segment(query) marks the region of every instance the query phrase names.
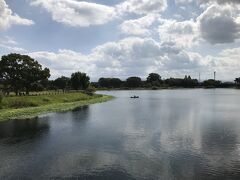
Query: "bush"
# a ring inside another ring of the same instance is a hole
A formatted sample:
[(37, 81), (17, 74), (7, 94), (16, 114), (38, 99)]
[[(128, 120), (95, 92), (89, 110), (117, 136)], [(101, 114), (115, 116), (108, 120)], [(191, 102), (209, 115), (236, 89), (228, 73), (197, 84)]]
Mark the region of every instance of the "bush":
[(93, 86), (89, 86), (84, 92), (85, 93), (88, 95), (92, 96), (95, 92), (96, 90)]

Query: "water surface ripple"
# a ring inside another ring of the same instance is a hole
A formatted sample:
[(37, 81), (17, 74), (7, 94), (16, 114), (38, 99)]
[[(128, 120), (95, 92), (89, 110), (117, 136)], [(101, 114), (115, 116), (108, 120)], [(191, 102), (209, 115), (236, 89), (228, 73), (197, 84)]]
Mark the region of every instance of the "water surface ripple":
[[(55, 113), (32, 119), (10, 121), (0, 123), (0, 179), (47, 179), (67, 178), (90, 179), (122, 179), (164, 179), (178, 179), (182, 180), (199, 179), (240, 179), (240, 90), (223, 89), (172, 90), (150, 91), (118, 91), (100, 92), (116, 96), (114, 100), (101, 104), (95, 104), (64, 113)], [(140, 99), (130, 99), (134, 95), (139, 95)]]

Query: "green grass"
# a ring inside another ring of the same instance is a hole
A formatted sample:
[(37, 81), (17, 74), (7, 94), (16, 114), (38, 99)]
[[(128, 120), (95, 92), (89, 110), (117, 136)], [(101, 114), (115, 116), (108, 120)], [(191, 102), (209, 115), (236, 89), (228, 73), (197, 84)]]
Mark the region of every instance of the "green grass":
[(86, 94), (78, 92), (78, 93), (55, 94), (53, 95), (42, 95), (36, 96), (6, 97), (3, 99), (0, 111), (0, 121), (4, 121), (12, 119), (18, 119), (29, 118), (37, 116), (43, 114), (51, 112), (58, 112), (71, 110), (78, 107), (95, 103), (98, 103), (107, 101), (113, 98), (114, 97), (103, 95), (96, 95), (90, 96)]

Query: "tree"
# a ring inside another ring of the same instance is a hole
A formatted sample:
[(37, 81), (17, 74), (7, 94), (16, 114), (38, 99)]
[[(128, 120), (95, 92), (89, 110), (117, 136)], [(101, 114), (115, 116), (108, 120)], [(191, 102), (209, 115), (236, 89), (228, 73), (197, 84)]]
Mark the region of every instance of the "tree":
[(147, 78), (147, 83), (151, 84), (153, 86), (159, 86), (161, 82), (162, 82), (161, 77), (159, 74), (155, 73), (150, 73)]
[(184, 79), (180, 78), (170, 78), (165, 80), (165, 83), (169, 86), (173, 87), (177, 87), (192, 88), (198, 86), (198, 81), (197, 79), (193, 79), (189, 76), (185, 76)]
[(1, 92), (4, 88), (3, 82), (4, 82), (2, 78), (0, 78), (0, 90)]
[(129, 77), (126, 81), (126, 86), (128, 87), (137, 88), (135, 87), (140, 87), (142, 83), (141, 78), (137, 77)]
[(76, 72), (77, 73), (73, 73), (71, 76), (71, 84), (73, 88), (73, 89), (77, 90), (81, 90), (79, 89), (83, 90), (87, 89), (90, 83), (90, 80), (89, 76), (86, 75), (86, 73)]
[(150, 82), (151, 83), (155, 81), (159, 81), (160, 83), (161, 79), (161, 76), (159, 74), (155, 73), (150, 73), (147, 78), (147, 82)]
[(30, 89), (31, 91), (40, 92), (38, 91), (43, 91), (44, 89), (43, 85), (39, 82), (34, 82), (36, 83), (32, 83)]
[(117, 88), (121, 87), (122, 83), (122, 81), (120, 79), (116, 78), (100, 78), (98, 82), (100, 87), (111, 88)]
[(239, 85), (240, 83), (240, 76), (238, 79), (237, 77), (234, 81), (236, 85)]
[(203, 82), (203, 86), (207, 88), (214, 88), (219, 86), (220, 84), (221, 86), (221, 81), (217, 81), (213, 79), (208, 79), (210, 80), (207, 80)]
[(182, 82), (182, 87), (188, 88), (192, 88), (198, 85), (198, 80), (196, 79), (192, 79), (190, 75), (188, 76), (186, 75)]
[(100, 78), (98, 81), (98, 83), (100, 87), (109, 88), (110, 86), (110, 78)]
[(68, 86), (70, 82), (70, 78), (63, 76), (59, 78), (58, 77), (55, 81), (54, 79), (54, 87), (55, 85), (58, 89), (62, 89), (63, 91), (64, 92), (67, 87)]
[(122, 83), (122, 81), (118, 78), (111, 78), (110, 82), (111, 86), (111, 87), (116, 88), (117, 88), (121, 87)]
[(43, 69), (41, 65), (38, 62), (27, 55), (13, 54), (8, 54), (10, 55), (2, 56), (0, 63), (0, 76), (3, 80), (5, 85), (9, 85), (15, 92), (17, 96), (20, 90), (24, 88), (26, 92), (26, 94), (29, 94), (29, 89), (30, 91), (31, 84), (42, 80), (47, 79), (50, 77), (50, 70), (47, 68)]

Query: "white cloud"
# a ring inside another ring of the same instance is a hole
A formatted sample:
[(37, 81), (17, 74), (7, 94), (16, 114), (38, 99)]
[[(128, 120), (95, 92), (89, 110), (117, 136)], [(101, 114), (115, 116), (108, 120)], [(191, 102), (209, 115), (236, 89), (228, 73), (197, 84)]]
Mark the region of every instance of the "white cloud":
[(58, 0), (57, 2), (54, 0), (33, 0), (31, 4), (36, 6), (40, 6), (46, 9), (46, 10), (52, 14), (52, 18), (56, 21), (70, 26), (79, 27), (86, 27), (92, 25), (99, 25), (104, 24), (112, 20), (115, 16), (116, 15), (114, 7), (107, 6), (94, 3), (84, 2), (86, 1), (68, 0)]
[[(192, 51), (196, 45), (199, 52), (204, 51), (204, 54), (212, 53), (204, 46), (211, 47), (217, 44), (224, 44), (217, 51), (222, 48), (228, 47), (228, 43), (232, 43), (230, 47), (236, 47), (235, 43), (240, 37), (240, 28), (239, 7), (225, 3), (220, 5), (213, 1), (209, 4), (205, 4), (206, 8), (202, 9), (198, 9), (197, 13), (203, 11), (197, 18), (191, 17), (187, 20), (179, 20), (173, 19), (178, 12), (172, 13), (170, 19), (163, 19), (160, 13), (167, 9), (167, 0), (128, 0), (114, 6), (109, 6), (77, 0), (39, 0), (31, 0), (33, 5), (42, 7), (51, 13), (53, 20), (70, 26), (83, 27), (104, 24), (112, 20), (121, 16), (123, 21), (119, 28), (126, 38), (113, 42), (106, 43), (93, 48), (89, 54), (85, 54), (71, 50), (61, 49), (57, 52), (39, 51), (29, 53), (29, 55), (37, 59), (44, 65), (50, 68), (54, 78), (63, 75), (69, 76), (73, 71), (83, 71), (87, 73), (95, 80), (102, 76), (107, 77), (115, 76), (124, 79), (129, 76), (139, 76), (144, 78), (152, 71), (157, 72), (164, 77), (174, 76), (178, 76), (182, 77), (186, 74), (198, 74), (198, 72), (211, 72), (216, 70), (219, 74), (224, 73), (223, 79), (232, 77), (232, 75), (237, 76), (237, 72), (240, 67), (238, 60), (240, 53), (239, 48), (224, 50), (220, 53), (214, 51), (214, 55), (204, 56)], [(0, 39), (0, 46), (11, 51), (23, 51), (13, 39), (7, 37)], [(189, 3), (193, 0), (176, 0), (176, 3)], [(156, 28), (160, 41), (156, 40)], [(135, 17), (136, 19), (124, 20), (130, 17)], [(16, 17), (11, 11), (10, 16)], [(182, 14), (177, 14), (183, 16), (182, 19), (187, 18)], [(223, 3), (223, 1), (218, 1), (218, 3)]]
[(213, 45), (218, 44), (222, 44), (233, 43), (240, 38), (240, 19), (239, 14), (240, 10), (236, 7), (228, 5), (221, 5), (213, 4), (204, 10), (204, 12), (197, 17), (196, 20), (192, 19), (191, 20), (179, 21), (172, 19), (160, 19), (160, 24), (158, 29), (161, 41), (165, 42), (169, 42), (173, 41), (177, 43), (180, 47), (187, 47), (191, 48), (194, 45), (199, 45), (199, 42), (204, 42), (201, 40), (205, 40), (205, 42), (208, 42)]
[(227, 49), (223, 50), (216, 56), (208, 56), (205, 58), (209, 65), (209, 69), (211, 69), (215, 71), (217, 71), (218, 77), (219, 79), (226, 80), (234, 80), (235, 77), (239, 77), (240, 75), (239, 71), (240, 67), (239, 59), (240, 55), (240, 48), (234, 48), (232, 49)]
[(167, 1), (165, 0), (127, 0), (122, 3), (118, 5), (117, 4), (117, 9), (121, 14), (123, 13), (127, 13), (142, 14), (140, 15), (146, 14), (144, 15), (151, 13), (159, 13), (164, 11), (167, 7)]
[(22, 18), (16, 14), (13, 14), (12, 10), (10, 9), (4, 0), (0, 0), (0, 30), (2, 29), (6, 29), (12, 26), (13, 25), (31, 25), (35, 23), (31, 20)]
[(90, 2), (74, 0), (58, 0), (57, 2), (54, 0), (31, 0), (31, 5), (38, 6), (42, 7), (52, 14), (52, 19), (56, 21), (70, 26), (79, 27), (87, 27), (91, 25), (99, 25), (104, 24), (116, 18), (121, 17), (130, 13), (141, 15), (146, 15), (150, 14), (163, 12), (167, 7), (167, 0), (127, 0), (114, 6), (108, 6)]
[(176, 42), (176, 44), (182, 47), (192, 47), (193, 45), (198, 43), (198, 30), (197, 23), (192, 20), (184, 21), (168, 20), (164, 19), (160, 19), (161, 24), (158, 29), (161, 41), (166, 42)]
[(26, 50), (20, 47), (18, 47), (18, 43), (12, 38), (7, 36), (3, 37), (0, 37), (0, 47), (9, 51), (14, 52), (25, 52)]
[(145, 77), (150, 70), (156, 68), (160, 71), (160, 74), (178, 70), (184, 71), (186, 70), (191, 71), (202, 67), (201, 58), (186, 51), (184, 51), (172, 44), (167, 43), (161, 44), (150, 38), (141, 38), (131, 37), (115, 42), (106, 43), (93, 49), (91, 53), (87, 55), (69, 50), (61, 50), (57, 53), (49, 52), (35, 52), (28, 54), (37, 59), (43, 64), (51, 69), (54, 73), (53, 77), (64, 75), (69, 75), (73, 72), (78, 70), (86, 72), (95, 80), (102, 76), (107, 77), (113, 76), (123, 78), (134, 75)]
[(211, 3), (215, 3), (215, 2), (219, 4), (240, 4), (240, 1), (238, 0), (197, 0), (201, 3), (207, 3), (207, 4)]
[(201, 62), (201, 57), (200, 55), (196, 53), (191, 53), (183, 50), (178, 53), (179, 54), (171, 53), (167, 54), (167, 56), (164, 56), (163, 59), (162, 63), (163, 63), (165, 69), (172, 70), (189, 70), (194, 71), (194, 69), (199, 69), (203, 64), (203, 62)]
[(175, 3), (178, 4), (182, 4), (189, 3), (193, 2), (193, 0), (175, 0)]
[(30, 56), (36, 59), (42, 64), (45, 66), (50, 68), (52, 76), (52, 78), (55, 78), (63, 75), (68, 76), (70, 76), (72, 72), (79, 71), (85, 72), (87, 73), (95, 80), (101, 76), (111, 76), (112, 74), (116, 74), (116, 73), (121, 70), (116, 67), (116, 63), (114, 61), (110, 61), (108, 62), (103, 59), (101, 55), (96, 53), (92, 53), (87, 55), (81, 54), (83, 53), (73, 51), (71, 50), (62, 49), (57, 52), (51, 52), (45, 51), (35, 52), (29, 53)]
[(199, 23), (200, 33), (201, 37), (212, 44), (229, 43), (231, 43), (240, 38), (240, 25), (239, 10), (232, 6), (228, 5), (222, 6), (214, 4), (210, 6), (196, 19)]
[(228, 49), (224, 50), (216, 56), (202, 56), (195, 52), (188, 51), (178, 47), (175, 43), (171, 42), (160, 43), (151, 38), (130, 37), (114, 42), (109, 42), (96, 47), (92, 50), (90, 54), (82, 54), (82, 53), (64, 49), (57, 52), (42, 51), (29, 53), (29, 55), (36, 59), (42, 64), (50, 68), (52, 75), (52, 79), (62, 75), (69, 76), (72, 72), (81, 71), (88, 73), (94, 82), (101, 77), (119, 77), (124, 79), (130, 76), (138, 76), (145, 78), (149, 72), (156, 72), (160, 74), (164, 77), (184, 77), (185, 74), (189, 74), (193, 77), (197, 78), (199, 72), (201, 72), (203, 78), (209, 78), (213, 71), (217, 71), (219, 79), (226, 80), (231, 80), (235, 77), (239, 77), (238, 71), (240, 67), (239, 59), (240, 53), (240, 48)]
[(120, 26), (121, 31), (123, 34), (130, 35), (143, 36), (147, 36), (151, 35), (151, 30), (148, 28), (154, 23), (158, 16), (159, 15), (153, 14), (149, 14), (145, 16), (138, 19), (128, 20), (124, 21)]

